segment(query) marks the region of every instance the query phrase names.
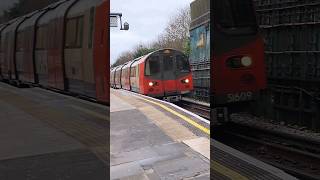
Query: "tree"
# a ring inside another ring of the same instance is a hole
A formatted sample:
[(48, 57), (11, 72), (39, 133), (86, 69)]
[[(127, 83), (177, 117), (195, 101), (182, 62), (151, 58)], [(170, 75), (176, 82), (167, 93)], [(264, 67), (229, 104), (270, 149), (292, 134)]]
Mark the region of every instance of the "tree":
[(179, 9), (177, 14), (171, 18), (168, 24), (164, 30), (162, 34), (159, 35), (157, 39), (149, 44), (150, 45), (140, 43), (130, 51), (122, 53), (117, 59), (115, 64), (112, 65), (112, 67), (119, 65), (139, 57), (147, 54), (158, 49), (167, 48), (172, 48), (183, 51), (187, 55), (189, 55), (191, 50), (190, 45), (189, 33), (189, 29), (191, 21), (190, 12), (190, 7)]
[(130, 51), (125, 51), (127, 52), (123, 52), (116, 61), (111, 67), (115, 67), (119, 65), (123, 64), (129, 61), (134, 59), (133, 53)]
[(174, 48), (179, 50), (184, 51), (186, 46), (184, 45), (188, 44), (189, 33), (189, 29), (191, 21), (190, 14), (190, 9), (191, 8), (188, 7), (178, 10), (178, 14), (172, 17), (167, 26), (165, 29), (163, 34), (159, 36), (157, 44), (158, 44), (162, 47)]
[(134, 59), (145, 55), (156, 50), (155, 48), (146, 46), (146, 45), (141, 44), (137, 46), (136, 46), (134, 51), (133, 52)]

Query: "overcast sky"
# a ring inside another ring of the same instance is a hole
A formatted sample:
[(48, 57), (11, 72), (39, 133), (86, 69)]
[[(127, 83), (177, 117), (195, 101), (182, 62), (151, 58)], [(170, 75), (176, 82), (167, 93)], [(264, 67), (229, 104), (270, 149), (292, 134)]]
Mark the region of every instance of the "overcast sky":
[(131, 25), (129, 31), (120, 31), (119, 28), (111, 28), (110, 53), (111, 51), (111, 64), (113, 64), (118, 56), (123, 52), (131, 49), (140, 43), (148, 43), (154, 40), (162, 33), (170, 19), (170, 17), (175, 15), (179, 9), (189, 6), (193, 0), (111, 0), (111, 13), (122, 13), (123, 17), (122, 16), (123, 22), (127, 22)]

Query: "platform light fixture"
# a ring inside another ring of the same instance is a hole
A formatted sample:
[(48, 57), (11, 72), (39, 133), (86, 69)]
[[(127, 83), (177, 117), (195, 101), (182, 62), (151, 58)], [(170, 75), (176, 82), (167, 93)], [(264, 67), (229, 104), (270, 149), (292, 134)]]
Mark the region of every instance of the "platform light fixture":
[(110, 13), (110, 27), (118, 27), (118, 19), (120, 19), (120, 30), (129, 30), (129, 24), (127, 22), (123, 23), (122, 22), (122, 13)]

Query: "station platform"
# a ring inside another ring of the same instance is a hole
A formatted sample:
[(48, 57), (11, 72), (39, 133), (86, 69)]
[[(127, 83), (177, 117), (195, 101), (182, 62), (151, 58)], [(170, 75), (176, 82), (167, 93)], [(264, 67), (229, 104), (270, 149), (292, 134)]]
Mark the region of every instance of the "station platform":
[(123, 90), (117, 90), (111, 89), (111, 102), (110, 113), (111, 111), (110, 130), (111, 146), (110, 151), (111, 179), (203, 179), (226, 180), (295, 180), (297, 179), (278, 169), (253, 158), (214, 140), (210, 139), (210, 123), (202, 118), (178, 107), (173, 104)]
[[(171, 112), (178, 113), (178, 110), (173, 108), (167, 109), (163, 107), (170, 107), (160, 102), (137, 96), (124, 90), (111, 90), (110, 125), (110, 137), (111, 143), (110, 151), (111, 179), (135, 179), (139, 180), (148, 179), (193, 179), (202, 180), (210, 178), (210, 144), (209, 135), (204, 131), (193, 128), (189, 125), (189, 128), (186, 121), (191, 119), (190, 114), (182, 119)], [(204, 127), (197, 122), (198, 125)], [(183, 115), (180, 111), (179, 114)]]
[(15, 179), (20, 180), (30, 179), (35, 180), (55, 180), (59, 179), (78, 180), (86, 180), (90, 179), (99, 180), (105, 180), (109, 175), (106, 170), (110, 164), (107, 155), (109, 151), (109, 146), (107, 146), (108, 133), (105, 129), (109, 129), (107, 121), (109, 120), (107, 114), (108, 108), (104, 106), (63, 95), (39, 88), (17, 88), (0, 82), (0, 180), (11, 180)]

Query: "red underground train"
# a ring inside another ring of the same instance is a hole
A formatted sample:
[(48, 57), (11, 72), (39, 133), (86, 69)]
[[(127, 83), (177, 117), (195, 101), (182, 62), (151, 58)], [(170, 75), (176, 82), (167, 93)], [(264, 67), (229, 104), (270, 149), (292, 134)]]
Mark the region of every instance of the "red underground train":
[(249, 107), (252, 102), (256, 101), (261, 91), (266, 88), (266, 68), (264, 60), (264, 45), (263, 38), (259, 32), (252, 0), (213, 0), (213, 17), (211, 14), (211, 23), (213, 30), (211, 45), (212, 49), (213, 57), (211, 65), (211, 82), (212, 86), (210, 95), (211, 99), (211, 118), (214, 123), (220, 123), (225, 121), (230, 113)]
[(111, 70), (111, 77), (110, 81), (113, 88), (120, 88), (131, 91), (150, 96), (160, 98), (170, 101), (175, 102), (180, 100), (182, 95), (189, 93), (193, 90), (193, 84), (191, 71), (189, 63), (187, 58), (182, 52), (172, 49), (161, 49), (148, 54), (126, 63), (122, 65), (116, 67)]
[(109, 17), (109, 0), (61, 0), (45, 8), (15, 19), (0, 26), (0, 75), (1, 79), (11, 83), (20, 84), (37, 84), (43, 87), (49, 88), (63, 92), (67, 92), (90, 98), (105, 104), (109, 104)]

